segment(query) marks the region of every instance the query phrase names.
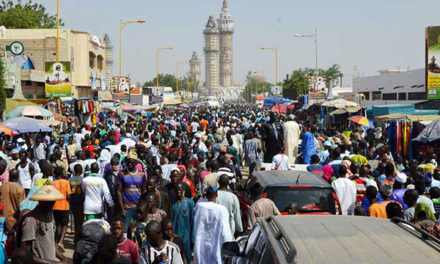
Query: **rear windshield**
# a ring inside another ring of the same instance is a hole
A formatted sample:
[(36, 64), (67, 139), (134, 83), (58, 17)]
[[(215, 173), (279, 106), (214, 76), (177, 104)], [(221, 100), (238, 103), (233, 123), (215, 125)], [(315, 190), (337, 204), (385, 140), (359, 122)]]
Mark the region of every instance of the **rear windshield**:
[(306, 213), (309, 212), (327, 212), (335, 214), (335, 201), (333, 197), (333, 193), (332, 189), (308, 188), (303, 189), (286, 187), (270, 187), (265, 190), (266, 196), (273, 201), (278, 208), (281, 212), (285, 212), (287, 207), (294, 201), (297, 205), (298, 211)]

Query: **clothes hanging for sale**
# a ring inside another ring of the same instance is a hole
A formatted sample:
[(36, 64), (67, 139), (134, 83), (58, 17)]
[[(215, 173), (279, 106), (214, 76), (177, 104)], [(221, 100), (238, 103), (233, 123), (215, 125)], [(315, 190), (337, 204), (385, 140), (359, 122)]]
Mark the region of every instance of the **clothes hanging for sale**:
[(416, 121), (402, 120), (397, 121), (391, 121), (388, 126), (387, 131), (387, 136), (389, 141), (390, 147), (392, 153), (400, 153), (405, 158), (412, 159), (414, 151), (417, 147), (417, 143), (412, 141), (412, 139), (416, 138), (423, 129), (423, 125)]

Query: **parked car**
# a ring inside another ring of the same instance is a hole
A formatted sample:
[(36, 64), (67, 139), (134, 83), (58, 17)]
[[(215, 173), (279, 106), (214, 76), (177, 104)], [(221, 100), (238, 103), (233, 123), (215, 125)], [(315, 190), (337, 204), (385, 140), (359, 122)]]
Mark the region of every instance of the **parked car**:
[(263, 219), (259, 219), (248, 236), (242, 237), (235, 241), (223, 243), (222, 254), (226, 257), (227, 263), (239, 264), (290, 263), (336, 263), (340, 264), (363, 263), (394, 263), (409, 264), (440, 263), (440, 240), (420, 229), (401, 219), (397, 218), (392, 220), (380, 218), (373, 218), (357, 216), (305, 215), (291, 215), (287, 216), (276, 216)]
[(298, 171), (257, 171), (248, 179), (245, 188), (249, 201), (252, 202), (257, 198), (251, 196), (251, 188), (255, 183), (259, 183), (264, 189), (264, 196), (272, 200), (281, 212), (285, 213), (285, 209), (293, 202), (297, 203), (298, 214), (337, 214), (338, 202), (334, 191), (330, 184), (317, 175), (310, 172)]

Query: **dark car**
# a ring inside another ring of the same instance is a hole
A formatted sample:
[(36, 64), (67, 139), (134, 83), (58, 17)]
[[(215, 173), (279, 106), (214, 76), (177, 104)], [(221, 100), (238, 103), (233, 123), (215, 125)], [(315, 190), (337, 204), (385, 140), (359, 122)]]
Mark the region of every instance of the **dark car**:
[(264, 188), (264, 192), (263, 196), (272, 200), (281, 212), (285, 212), (287, 207), (293, 202), (297, 204), (298, 214), (337, 214), (338, 203), (333, 188), (327, 182), (317, 175), (310, 172), (296, 171), (291, 171), (256, 171), (248, 180), (245, 189), (247, 194), (247, 198), (252, 202), (257, 198), (251, 196), (251, 189), (254, 184), (258, 183)]
[(292, 263), (336, 263), (341, 264), (364, 263), (396, 263), (409, 264), (440, 263), (440, 240), (420, 229), (401, 219), (397, 218), (392, 220), (380, 218), (373, 218), (358, 216), (306, 215), (293, 215), (289, 216), (276, 216), (258, 220), (249, 235), (232, 242), (224, 242), (221, 253), (226, 257), (227, 263), (239, 264)]

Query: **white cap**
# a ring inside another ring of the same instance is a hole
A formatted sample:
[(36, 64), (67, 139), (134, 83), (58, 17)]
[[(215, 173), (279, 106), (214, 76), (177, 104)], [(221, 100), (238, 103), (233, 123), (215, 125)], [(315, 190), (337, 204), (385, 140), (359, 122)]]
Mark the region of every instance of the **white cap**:
[(400, 172), (396, 175), (395, 179), (397, 182), (402, 183), (406, 183), (407, 179), (407, 175), (404, 173)]
[(21, 138), (18, 138), (17, 141), (17, 143), (25, 143), (25, 140)]
[(126, 137), (129, 138), (131, 137), (131, 133), (126, 133)]

